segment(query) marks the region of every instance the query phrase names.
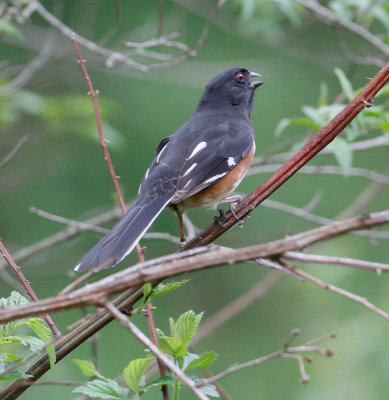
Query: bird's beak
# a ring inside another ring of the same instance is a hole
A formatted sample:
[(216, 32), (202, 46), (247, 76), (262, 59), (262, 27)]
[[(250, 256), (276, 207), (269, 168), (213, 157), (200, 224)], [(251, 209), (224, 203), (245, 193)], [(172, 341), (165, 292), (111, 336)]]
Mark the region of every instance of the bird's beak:
[[(250, 85), (254, 90), (260, 86), (265, 82), (261, 81), (254, 81), (256, 82), (251, 82)], [(258, 77), (262, 75), (261, 74), (254, 72), (249, 71), (249, 76), (250, 78), (254, 77)]]

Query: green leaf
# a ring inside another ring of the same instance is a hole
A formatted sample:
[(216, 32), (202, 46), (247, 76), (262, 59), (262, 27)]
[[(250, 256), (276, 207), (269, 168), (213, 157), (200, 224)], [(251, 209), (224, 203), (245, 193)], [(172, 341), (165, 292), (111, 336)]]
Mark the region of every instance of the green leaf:
[(280, 120), (275, 129), (275, 133), (274, 133), (276, 137), (280, 137), (283, 132), (291, 123), (291, 119), (287, 118), (284, 118)]
[(145, 305), (147, 301), (153, 292), (153, 289), (151, 284), (150, 283), (146, 283), (145, 285), (144, 283), (143, 290), (144, 303)]
[(4, 33), (9, 35), (19, 40), (24, 41), (24, 38), (22, 34), (15, 26), (15, 25), (8, 21), (3, 18), (0, 18), (0, 33)]
[(162, 341), (157, 345), (160, 349), (160, 350), (174, 358), (186, 356), (188, 354), (186, 348), (183, 344), (181, 340), (177, 338), (168, 337), (164, 336)]
[(125, 381), (129, 387), (131, 389), (135, 392), (139, 391), (140, 387), (144, 386), (144, 375), (147, 367), (149, 363), (153, 358), (138, 358), (140, 359), (135, 359), (131, 361), (128, 365), (123, 371)]
[(166, 385), (170, 385), (175, 386), (175, 382), (173, 377), (169, 376), (162, 376), (164, 377), (159, 377), (156, 379), (150, 382), (144, 386), (142, 388), (142, 392), (144, 392), (154, 387), (159, 386)]
[(318, 107), (321, 107), (327, 105), (328, 101), (328, 87), (326, 83), (325, 82), (321, 82), (320, 85), (320, 89), (318, 103)]
[[(217, 391), (215, 386), (211, 384), (207, 385), (201, 386), (199, 388), (205, 395), (213, 397), (220, 397), (219, 393)], [(198, 376), (191, 375), (187, 375), (196, 383), (202, 380), (197, 377)]]
[(124, 388), (119, 385), (113, 380), (100, 380), (96, 379), (89, 382), (85, 385), (76, 388), (71, 392), (76, 393), (81, 393), (89, 396), (93, 398), (99, 398), (121, 400), (128, 400), (129, 388)]
[(350, 82), (343, 71), (339, 68), (335, 68), (334, 71), (338, 78), (341, 87), (343, 92), (346, 96), (346, 97), (350, 102), (354, 97), (354, 91)]
[(352, 166), (353, 154), (352, 150), (347, 142), (342, 138), (338, 137), (327, 146), (333, 151), (338, 163), (342, 169), (344, 175), (347, 175), (350, 168)]
[(102, 379), (107, 379), (99, 373), (96, 368), (94, 364), (90, 361), (89, 360), (73, 359), (72, 361), (76, 363), (79, 367), (84, 375), (88, 376), (89, 377), (96, 376)]
[(15, 355), (11, 353), (1, 353), (0, 356), (0, 373), (5, 374), (1, 376), (0, 375), (0, 380), (7, 380), (22, 379), (30, 377), (32, 375), (28, 375), (21, 371), (14, 370), (7, 373), (3, 373), (15, 364), (19, 362), (22, 358), (21, 356)]
[(156, 286), (153, 290), (154, 294), (157, 296), (163, 295), (176, 289), (181, 287), (190, 281), (185, 279), (179, 282), (171, 282), (161, 283)]
[(6, 306), (10, 307), (22, 305), (29, 304), (29, 301), (17, 291), (12, 291), (10, 296), (7, 298), (0, 298), (0, 306)]
[(195, 359), (188, 364), (184, 370), (187, 370), (198, 367), (204, 369), (206, 368), (218, 358), (218, 355), (214, 352), (205, 352), (207, 353), (203, 353)]
[[(53, 338), (53, 335), (50, 329), (46, 326), (44, 321), (40, 318), (31, 318), (26, 321), (26, 323), (34, 332), (38, 337), (46, 343), (50, 342)], [(54, 367), (56, 361), (56, 357), (55, 348), (53, 344), (49, 344), (46, 349), (49, 357), (50, 369)]]
[(6, 338), (12, 342), (19, 343), (27, 347), (33, 352), (41, 350), (44, 346), (44, 342), (38, 338), (34, 336), (24, 335), (12, 335), (14, 336), (9, 336)]
[(196, 314), (191, 310), (190, 310), (180, 316), (175, 324), (175, 332), (173, 336), (180, 339), (186, 348), (192, 340), (193, 335), (194, 335), (201, 320), (204, 313)]
[(217, 390), (215, 386), (211, 384), (210, 384), (199, 387), (200, 391), (204, 393), (205, 395), (217, 398), (221, 397)]
[(0, 381), (3, 380), (12, 380), (23, 379), (31, 377), (32, 375), (27, 374), (22, 371), (11, 371), (1, 376), (0, 377)]

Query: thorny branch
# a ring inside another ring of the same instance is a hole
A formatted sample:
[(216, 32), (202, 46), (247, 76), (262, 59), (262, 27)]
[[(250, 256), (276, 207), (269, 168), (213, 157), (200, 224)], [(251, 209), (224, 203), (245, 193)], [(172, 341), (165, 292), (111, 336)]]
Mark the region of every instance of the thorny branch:
[[(365, 107), (369, 107), (378, 91), (389, 81), (389, 64), (388, 62), (352, 101), (316, 134), (309, 141), (297, 154), (288, 161), (275, 173), (236, 205), (234, 209), (234, 214), (240, 219), (245, 217), (307, 163), (311, 159), (334, 139)], [(229, 211), (222, 220), (216, 221), (183, 247), (186, 249), (206, 245), (213, 241), (227, 230), (238, 222), (234, 215)]]
[[(26, 278), (18, 265), (16, 265), (14, 261), (3, 244), (0, 239), (0, 251), (4, 258), (7, 262), (16, 275), (30, 297), (34, 302), (39, 301), (38, 297), (32, 288), (29, 282)], [(47, 313), (44, 313), (43, 316), (54, 336), (61, 336), (60, 332), (52, 319)]]
[[(172, 276), (214, 266), (237, 263), (242, 261), (270, 257), (280, 257), (285, 251), (300, 250), (320, 241), (340, 235), (352, 230), (389, 223), (389, 209), (361, 217), (340, 221), (268, 243), (234, 250), (228, 249), (218, 249), (210, 251), (206, 248), (196, 250), (204, 251), (193, 256), (191, 252), (195, 249), (180, 253), (181, 258), (178, 259), (178, 254), (170, 255), (172, 261), (166, 261), (167, 256), (160, 259), (151, 260), (145, 263), (141, 263), (111, 275), (76, 291), (39, 301), (39, 302), (0, 311), (0, 323), (18, 319), (28, 316), (38, 315), (44, 312), (53, 312), (89, 304), (96, 304), (96, 299), (112, 295), (133, 286), (137, 287), (146, 282), (154, 282)], [(379, 314), (389, 321), (389, 315), (382, 311)]]

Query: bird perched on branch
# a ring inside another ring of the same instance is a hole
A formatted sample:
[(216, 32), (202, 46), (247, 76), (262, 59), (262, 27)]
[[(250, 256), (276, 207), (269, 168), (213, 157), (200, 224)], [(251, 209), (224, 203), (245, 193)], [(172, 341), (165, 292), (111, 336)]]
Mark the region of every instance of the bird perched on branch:
[(185, 240), (182, 219), (182, 212), (189, 208), (207, 206), (219, 203), (235, 201), (236, 197), (224, 197), (238, 186), (250, 166), (255, 150), (254, 132), (250, 121), (255, 89), (264, 83), (260, 81), (250, 82), (251, 78), (261, 75), (242, 68), (233, 68), (220, 73), (208, 83), (195, 112), (191, 118), (172, 135), (162, 140), (157, 148), (155, 157), (151, 165), (147, 170), (140, 186), (135, 204), (119, 221), (106, 236), (101, 239), (81, 260), (75, 268), (76, 272), (102, 266), (113, 266), (129, 254), (162, 210), (168, 205), (176, 211), (180, 222), (181, 240)]

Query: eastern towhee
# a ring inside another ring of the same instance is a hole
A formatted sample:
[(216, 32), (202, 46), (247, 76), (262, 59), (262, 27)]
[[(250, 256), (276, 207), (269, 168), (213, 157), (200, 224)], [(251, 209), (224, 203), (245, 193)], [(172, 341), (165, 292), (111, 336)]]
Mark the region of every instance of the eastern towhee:
[(134, 205), (119, 221), (106, 236), (101, 239), (81, 260), (75, 268), (76, 271), (88, 270), (98, 266), (113, 266), (129, 254), (159, 214), (167, 205), (176, 210), (180, 220), (181, 238), (183, 239), (181, 212), (189, 208), (206, 206), (231, 200), (224, 197), (238, 186), (250, 166), (255, 150), (255, 138), (250, 119), (255, 89), (264, 83), (260, 81), (250, 82), (250, 78), (260, 76), (243, 68), (232, 68), (219, 74), (209, 82), (194, 114), (187, 122), (172, 135), (162, 140), (157, 148), (155, 158), (145, 174)]

